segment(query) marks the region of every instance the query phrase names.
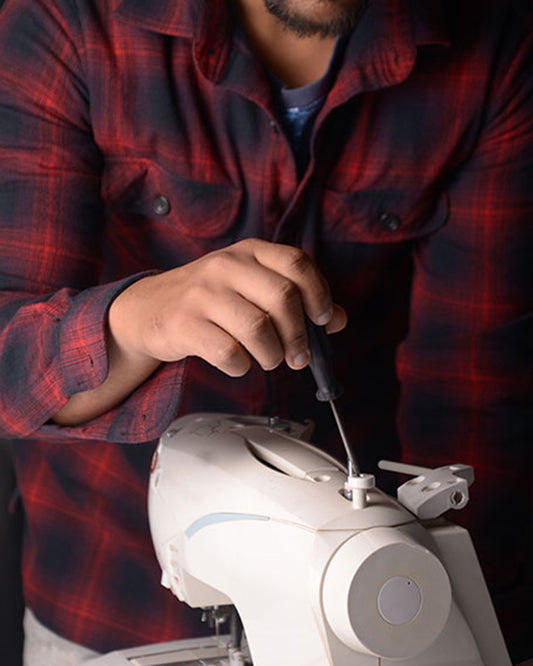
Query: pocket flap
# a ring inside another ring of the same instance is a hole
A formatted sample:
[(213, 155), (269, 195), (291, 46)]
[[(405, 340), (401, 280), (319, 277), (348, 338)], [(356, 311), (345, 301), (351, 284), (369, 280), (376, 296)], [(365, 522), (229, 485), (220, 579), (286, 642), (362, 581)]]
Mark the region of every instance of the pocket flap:
[(193, 237), (206, 238), (222, 235), (234, 224), (240, 205), (241, 191), (229, 182), (212, 182), (192, 180), (168, 171), (149, 159), (130, 159), (110, 160), (106, 166), (102, 188), (102, 195), (113, 212), (132, 224), (150, 221), (167, 226)]
[(375, 190), (350, 193), (328, 190), (324, 192), (323, 207), (324, 212), (323, 233), (328, 240), (373, 243), (391, 242), (395, 243), (425, 236), (434, 232), (443, 226), (448, 219), (449, 209), (447, 193), (436, 194), (424, 192), (418, 193), (388, 190)]

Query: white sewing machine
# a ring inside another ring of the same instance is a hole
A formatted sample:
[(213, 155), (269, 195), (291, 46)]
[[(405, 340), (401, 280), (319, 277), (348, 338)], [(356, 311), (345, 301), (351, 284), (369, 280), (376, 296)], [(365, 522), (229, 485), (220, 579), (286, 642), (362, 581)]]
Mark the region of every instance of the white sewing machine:
[(96, 664), (162, 665), (225, 664), (263, 666), (512, 666), (469, 535), (465, 530), (438, 518), (450, 508), (461, 508), (468, 502), (468, 486), (473, 480), (472, 468), (460, 464), (433, 470), (382, 462), (381, 467), (417, 475), (398, 489), (399, 502), (374, 487), (372, 476), (363, 474), (347, 483), (347, 472), (338, 461), (306, 442), (306, 426), (258, 417), (235, 417), (219, 414), (196, 414), (176, 420), (162, 437), (153, 461), (149, 495), (149, 510), (153, 541), (163, 573), (162, 581), (179, 599), (194, 607), (213, 608), (215, 620), (219, 620), (230, 606), (235, 606), (243, 622), (246, 641), (242, 641), (237, 627), (230, 636), (151, 647), (114, 661), (95, 660)]

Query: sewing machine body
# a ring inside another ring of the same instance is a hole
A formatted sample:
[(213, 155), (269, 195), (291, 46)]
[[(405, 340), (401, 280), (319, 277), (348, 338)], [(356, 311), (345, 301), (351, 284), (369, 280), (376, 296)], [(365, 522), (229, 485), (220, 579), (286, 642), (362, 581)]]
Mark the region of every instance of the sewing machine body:
[(510, 662), (470, 537), (464, 529), (440, 520), (422, 522), (397, 501), (374, 488), (368, 490), (366, 508), (356, 510), (345, 494), (346, 469), (331, 457), (304, 441), (306, 428), (298, 424), (269, 422), (266, 418), (200, 414), (179, 418), (164, 434), (153, 460), (148, 507), (154, 544), (163, 573), (162, 582), (180, 599), (195, 607), (235, 605), (242, 619), (255, 666), (510, 666)]

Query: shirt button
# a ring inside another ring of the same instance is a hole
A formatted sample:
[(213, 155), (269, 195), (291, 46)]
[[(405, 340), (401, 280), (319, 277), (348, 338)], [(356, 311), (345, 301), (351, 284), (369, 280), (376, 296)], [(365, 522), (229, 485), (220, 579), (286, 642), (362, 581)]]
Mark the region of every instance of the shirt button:
[(275, 134), (279, 134), (280, 131), (278, 126), (275, 121), (270, 121), (270, 124), (272, 129)]
[(401, 227), (402, 221), (400, 217), (394, 213), (386, 212), (381, 215), (379, 219), (379, 223), (381, 227), (384, 231), (392, 232), (396, 231)]
[(166, 215), (170, 212), (170, 202), (168, 198), (163, 195), (158, 195), (153, 201), (153, 209), (156, 214), (161, 216)]

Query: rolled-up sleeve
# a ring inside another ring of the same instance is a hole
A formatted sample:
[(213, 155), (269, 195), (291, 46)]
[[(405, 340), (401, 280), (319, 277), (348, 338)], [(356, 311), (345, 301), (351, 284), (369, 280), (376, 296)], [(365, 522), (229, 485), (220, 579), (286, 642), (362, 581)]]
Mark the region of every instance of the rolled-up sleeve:
[[(78, 18), (68, 2), (59, 5), (49, 0), (8, 0), (0, 14), (0, 434), (5, 437), (23, 437), (32, 434), (143, 442), (158, 436), (173, 414), (183, 371), (183, 364), (167, 364), (121, 406), (78, 428), (62, 428), (48, 422), (73, 393), (96, 388), (107, 376), (106, 313), (117, 294), (142, 273), (110, 284), (98, 285), (103, 264), (104, 210), (100, 193), (102, 157), (91, 132), (90, 99), (84, 83), (83, 38), (76, 28)], [(163, 389), (166, 398), (157, 400), (154, 396)]]

